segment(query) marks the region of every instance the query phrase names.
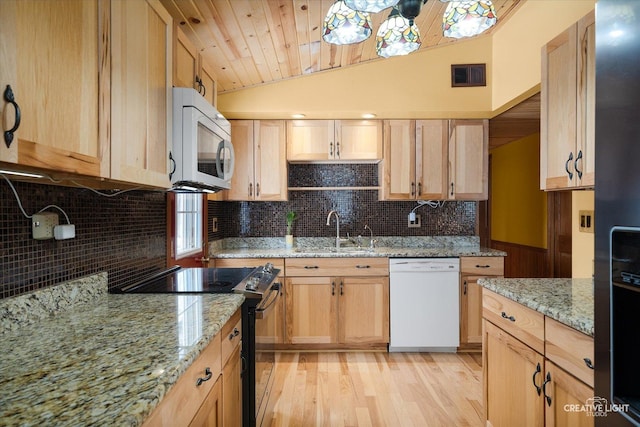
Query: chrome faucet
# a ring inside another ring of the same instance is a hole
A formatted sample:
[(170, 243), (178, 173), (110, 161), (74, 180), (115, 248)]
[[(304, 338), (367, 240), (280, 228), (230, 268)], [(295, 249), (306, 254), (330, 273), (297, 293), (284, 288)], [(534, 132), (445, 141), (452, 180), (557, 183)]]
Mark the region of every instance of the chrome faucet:
[(374, 240), (373, 232), (371, 228), (367, 225), (369, 224), (365, 224), (364, 229), (366, 230), (367, 228), (370, 232), (370, 248), (373, 249), (375, 244), (376, 240)]
[(331, 210), (328, 215), (327, 217), (327, 221), (326, 225), (329, 226), (330, 224), (331, 215), (334, 214), (336, 219), (336, 249), (340, 249), (340, 240), (339, 221), (339, 217), (338, 213), (334, 210)]

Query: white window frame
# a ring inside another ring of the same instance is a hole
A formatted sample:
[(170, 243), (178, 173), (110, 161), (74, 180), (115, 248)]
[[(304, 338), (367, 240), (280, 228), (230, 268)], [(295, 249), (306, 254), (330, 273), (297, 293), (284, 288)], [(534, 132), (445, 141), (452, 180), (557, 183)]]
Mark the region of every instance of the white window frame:
[(175, 259), (180, 259), (201, 252), (203, 247), (203, 205), (202, 194), (198, 193), (175, 193), (175, 209), (174, 213), (175, 227)]

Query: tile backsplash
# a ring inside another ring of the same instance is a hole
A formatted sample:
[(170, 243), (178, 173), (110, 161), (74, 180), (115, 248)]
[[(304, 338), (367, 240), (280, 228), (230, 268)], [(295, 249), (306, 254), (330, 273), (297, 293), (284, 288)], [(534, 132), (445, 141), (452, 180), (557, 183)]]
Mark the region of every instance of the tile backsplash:
[[(132, 191), (113, 197), (104, 197), (84, 189), (26, 183), (12, 181), (27, 214), (30, 215), (53, 203), (63, 209), (76, 229), (76, 238), (67, 240), (33, 240), (31, 221), (22, 214), (13, 193), (5, 180), (0, 176), (0, 299), (21, 294), (98, 272), (107, 271), (111, 288), (166, 266), (166, 196), (164, 192)], [(60, 225), (65, 223), (64, 215), (54, 207), (45, 211), (59, 213)]]
[[(135, 280), (166, 266), (166, 193), (158, 191), (130, 191), (114, 197), (104, 197), (86, 189), (17, 182), (13, 182), (25, 210), (30, 215), (51, 204), (56, 204), (65, 211), (76, 228), (76, 238), (67, 240), (33, 240), (31, 232), (31, 220), (24, 217), (8, 184), (0, 176), (0, 299), (17, 295), (102, 271), (108, 272), (110, 289)], [(369, 235), (363, 225), (368, 224), (375, 236), (476, 236), (476, 202), (448, 202), (436, 209), (426, 206), (417, 207), (416, 212), (422, 216), (422, 227), (407, 228), (407, 216), (418, 204), (414, 202), (378, 201), (378, 190), (358, 189), (304, 190), (289, 191), (289, 202), (208, 202), (208, 219), (209, 241), (230, 237), (280, 237), (286, 233), (285, 213), (293, 209), (299, 215), (292, 230), (296, 237), (335, 237), (335, 219), (327, 226), (327, 214), (334, 208), (340, 216), (341, 236)], [(377, 165), (348, 164), (330, 165), (293, 165), (289, 166), (289, 187), (378, 187)], [(218, 218), (219, 231), (211, 232), (212, 217)], [(51, 208), (46, 211), (60, 213), (60, 224), (64, 223), (64, 217), (57, 209)]]

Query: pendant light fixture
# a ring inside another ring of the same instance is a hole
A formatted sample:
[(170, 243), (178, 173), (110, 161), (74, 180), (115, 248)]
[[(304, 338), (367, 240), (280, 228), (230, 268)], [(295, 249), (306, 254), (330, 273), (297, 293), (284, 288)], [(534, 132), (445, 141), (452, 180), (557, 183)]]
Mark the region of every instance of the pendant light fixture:
[(393, 56), (406, 55), (418, 49), (421, 44), (419, 29), (414, 23), (410, 23), (409, 19), (402, 16), (397, 8), (393, 8), (389, 16), (381, 25), (376, 36), (376, 51), (379, 56), (386, 58)]
[(372, 28), (371, 19), (369, 13), (349, 8), (346, 4), (344, 0), (337, 0), (330, 8), (324, 20), (322, 37), (326, 42), (339, 45), (358, 43), (364, 41), (372, 34)]
[[(443, 16), (443, 36), (448, 37), (457, 38), (472, 37), (480, 34), (497, 23), (497, 18), (494, 7), (491, 0), (482, 0), (480, 1), (450, 1)], [(444, 2), (449, 0), (440, 0)]]
[(383, 10), (396, 5), (399, 0), (344, 0), (346, 5), (350, 8), (355, 10), (367, 12), (372, 13), (377, 13)]

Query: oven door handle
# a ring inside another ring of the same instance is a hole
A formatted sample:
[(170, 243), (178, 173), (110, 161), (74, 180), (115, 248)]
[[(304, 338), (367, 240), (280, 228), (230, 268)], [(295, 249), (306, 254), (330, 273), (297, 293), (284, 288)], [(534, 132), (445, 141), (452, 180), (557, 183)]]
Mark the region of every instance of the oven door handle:
[[(281, 284), (278, 282), (272, 284), (272, 286), (267, 297), (255, 310), (256, 319), (261, 320), (265, 318), (272, 307), (278, 299), (281, 293)], [(269, 300), (269, 296), (274, 295), (276, 296)]]

